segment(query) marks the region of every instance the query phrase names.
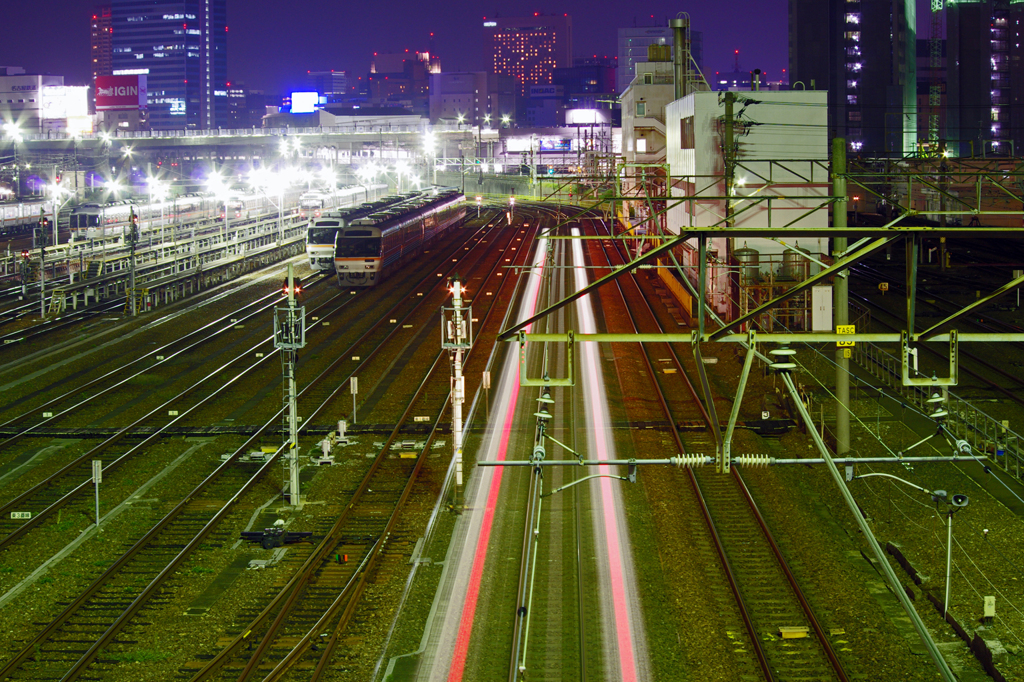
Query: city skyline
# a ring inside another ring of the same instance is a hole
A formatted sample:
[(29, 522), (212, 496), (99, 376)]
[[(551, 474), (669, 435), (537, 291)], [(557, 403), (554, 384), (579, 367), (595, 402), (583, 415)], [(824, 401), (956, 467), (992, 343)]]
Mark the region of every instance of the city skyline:
[[(429, 50), (432, 42), (445, 71), (483, 71), (484, 18), (500, 15), (493, 6), (459, 1), (446, 6), (444, 15), (414, 3), (396, 3), (385, 16), (374, 6), (321, 7), (314, 22), (307, 16), (280, 14), (277, 5), (264, 0), (241, 3), (228, 0), (228, 78), (275, 94), (300, 87), (306, 70), (347, 69), (355, 82), (368, 71), (373, 52)], [(705, 33), (704, 66), (707, 71), (731, 70), (734, 50), (739, 48), (741, 65), (749, 69), (760, 68), (775, 80), (787, 66), (787, 0), (725, 0), (710, 8), (702, 3), (651, 3), (644, 8), (648, 13), (640, 16), (633, 6), (618, 2), (570, 0), (542, 8), (519, 2), (501, 6), (500, 16), (529, 16), (535, 12), (566, 13), (574, 18), (574, 56), (616, 56), (618, 28), (664, 23), (678, 11), (689, 11), (694, 29)], [(9, 26), (17, 27), (0, 45), (0, 65), (23, 66), (28, 72), (62, 74), (69, 83), (90, 84), (89, 26), (95, 3), (82, 3), (69, 0), (43, 0), (32, 7), (16, 6), (5, 12)]]

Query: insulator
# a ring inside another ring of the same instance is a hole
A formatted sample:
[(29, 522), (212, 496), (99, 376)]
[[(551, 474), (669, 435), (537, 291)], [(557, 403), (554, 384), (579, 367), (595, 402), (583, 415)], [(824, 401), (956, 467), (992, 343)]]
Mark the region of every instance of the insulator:
[(767, 454), (755, 453), (757, 454), (748, 454), (736, 456), (732, 458), (732, 463), (742, 466), (755, 467), (765, 467), (774, 463), (774, 458)]
[(708, 458), (702, 454), (682, 454), (671, 458), (671, 463), (678, 467), (685, 467), (690, 468), (702, 466), (707, 463)]

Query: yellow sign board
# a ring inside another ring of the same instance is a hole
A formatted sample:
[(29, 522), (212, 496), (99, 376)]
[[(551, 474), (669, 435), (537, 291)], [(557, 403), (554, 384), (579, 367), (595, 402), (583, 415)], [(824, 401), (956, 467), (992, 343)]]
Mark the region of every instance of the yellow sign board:
[[(836, 325), (836, 333), (839, 335), (852, 335), (856, 333), (855, 325)], [(847, 341), (843, 340), (837, 340), (836, 347), (843, 348), (855, 347), (855, 341), (851, 340)]]

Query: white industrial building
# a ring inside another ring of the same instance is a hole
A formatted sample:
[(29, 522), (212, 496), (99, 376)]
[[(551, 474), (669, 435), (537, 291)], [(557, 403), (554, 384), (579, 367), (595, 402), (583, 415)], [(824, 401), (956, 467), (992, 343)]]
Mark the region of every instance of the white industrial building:
[[(826, 91), (755, 91), (734, 94), (733, 123), (736, 162), (731, 224), (738, 227), (828, 226), (829, 214), (827, 201), (830, 191)], [(667, 231), (678, 234), (694, 228), (726, 226), (726, 200), (724, 143), (726, 124), (725, 94), (717, 92), (695, 92), (668, 104), (665, 110), (666, 147), (672, 197), (694, 197), (669, 208)], [(816, 262), (828, 253), (828, 239), (735, 239), (722, 236), (710, 239), (707, 301), (717, 313), (727, 317), (750, 308), (736, 285), (772, 285), (801, 280), (818, 269)], [(697, 254), (696, 240), (691, 240), (685, 256), (688, 272), (696, 276)], [(737, 278), (737, 263), (745, 265)], [(799, 247), (810, 259), (792, 249)]]

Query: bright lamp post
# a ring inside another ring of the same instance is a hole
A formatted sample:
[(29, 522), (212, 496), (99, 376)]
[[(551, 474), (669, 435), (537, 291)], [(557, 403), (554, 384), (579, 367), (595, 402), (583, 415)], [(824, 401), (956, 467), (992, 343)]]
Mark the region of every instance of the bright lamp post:
[(160, 204), (161, 214), (160, 222), (161, 228), (161, 245), (164, 241), (165, 213), (165, 205), (169, 190), (167, 184), (162, 182), (155, 178), (151, 177), (147, 179), (151, 204), (154, 200)]
[[(249, 182), (252, 187), (263, 194), (278, 210), (278, 243), (280, 244), (283, 240), (283, 196), (285, 188), (285, 180), (280, 174), (263, 169), (255, 169), (250, 172)], [(278, 196), (278, 203), (274, 204), (273, 196)]]
[(227, 256), (227, 247), (229, 228), (229, 210), (230, 190), (221, 176), (217, 174), (213, 174), (208, 179), (206, 184), (208, 188), (224, 206), (224, 219), (222, 232), (225, 251), (225, 259)]
[(432, 181), (433, 179), (433, 185), (437, 185), (436, 175), (437, 171), (436, 156), (436, 139), (434, 133), (428, 131), (424, 136), (424, 144), (423, 142), (425, 156), (429, 158), (430, 165), (433, 170)]
[(15, 180), (16, 184), (14, 194), (16, 198), (20, 196), (20, 167), (18, 161), (18, 145), (24, 140), (20, 128), (16, 123), (4, 123), (3, 130), (6, 136), (12, 141), (15, 172)]
[[(65, 189), (59, 185), (54, 184), (47, 187), (51, 194), (53, 207), (53, 226), (52, 243), (55, 247), (58, 243), (58, 224), (60, 211), (75, 197), (75, 193)], [(68, 264), (68, 270), (69, 282), (73, 282), (73, 276), (70, 265), (70, 235), (69, 237)]]

